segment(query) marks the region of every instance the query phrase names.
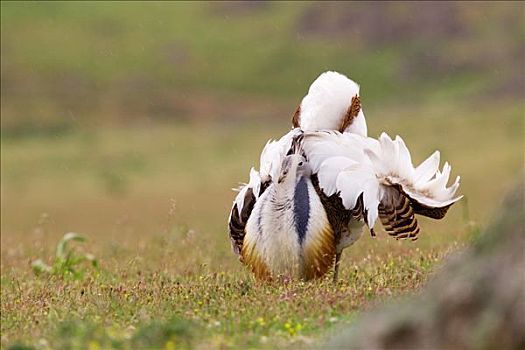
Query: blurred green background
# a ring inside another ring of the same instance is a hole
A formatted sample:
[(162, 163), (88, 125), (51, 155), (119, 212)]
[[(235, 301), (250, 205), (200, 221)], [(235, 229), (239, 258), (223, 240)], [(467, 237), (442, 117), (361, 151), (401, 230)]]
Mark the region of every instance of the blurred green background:
[[(139, 332), (147, 321), (176, 316), (195, 321), (204, 328), (214, 323), (219, 326), (199, 335), (200, 348), (304, 347), (330, 328), (333, 320), (347, 319), (385, 297), (417, 290), (448, 253), (466, 245), (489, 221), (515, 179), (523, 175), (525, 88), (525, 3), (521, 2), (34, 2), (1, 2), (1, 222), (2, 348), (15, 341), (59, 348), (60, 341), (80, 342), (81, 337), (55, 331), (68, 318), (126, 330), (125, 334)], [(422, 231), (418, 242), (398, 242), (390, 238), (377, 226), (378, 240), (365, 235), (343, 255), (340, 284), (322, 283), (251, 287), (250, 275), (231, 253), (226, 224), (234, 193), (230, 189), (247, 180), (250, 166), (257, 165), (261, 149), (269, 138), (277, 138), (289, 130), (291, 116), (313, 80), (325, 70), (338, 70), (361, 84), (361, 98), (372, 138), (385, 131), (403, 136), (417, 164), (437, 149), (452, 166), (452, 176), (462, 175), (461, 193), (466, 197), (453, 206), (443, 221), (420, 220)], [(95, 255), (102, 266), (77, 284), (58, 278), (33, 276), (30, 265), (35, 258), (51, 264), (55, 243), (67, 231), (82, 233), (90, 239), (80, 248)], [(110, 290), (126, 296), (117, 300)], [(85, 349), (88, 338), (78, 346)]]
[[(249, 2), (1, 2), (2, 240), (2, 250), (28, 242), (51, 239), (71, 230), (119, 241), (169, 232), (176, 225), (185, 225), (214, 240), (225, 263), (231, 262), (225, 224), (233, 194), (229, 189), (246, 180), (250, 165), (257, 165), (259, 151), (268, 138), (277, 138), (290, 128), (290, 117), (312, 81), (324, 70), (337, 70), (359, 82), (371, 137), (383, 131), (403, 135), (417, 163), (437, 148), (453, 166), (453, 174), (463, 175), (462, 192), (468, 196), (463, 209), (452, 210), (447, 224), (431, 223), (447, 229), (467, 220), (486, 221), (498, 203), (500, 193), (519, 173), (523, 162), (524, 50), (523, 3), (389, 2), (369, 3)], [(48, 236), (37, 236), (44, 226)]]
[(523, 98), (523, 58), (524, 46), (523, 5), (519, 3), (306, 3), (238, 2), (229, 3), (159, 2), (100, 3), (96, 2), (7, 2), (2, 4), (2, 135), (7, 136), (91, 127), (169, 122), (231, 121), (261, 118), (281, 121), (284, 114), (290, 114), (311, 83), (323, 70), (335, 70), (345, 73), (360, 83), (366, 106), (384, 106), (388, 101), (412, 105), (427, 101), (449, 103)]

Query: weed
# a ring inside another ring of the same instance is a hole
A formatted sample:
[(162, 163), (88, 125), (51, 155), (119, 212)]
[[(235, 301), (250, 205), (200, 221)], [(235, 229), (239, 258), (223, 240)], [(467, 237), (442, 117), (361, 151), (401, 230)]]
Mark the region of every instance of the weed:
[(37, 275), (46, 274), (51, 274), (57, 276), (79, 280), (83, 278), (85, 270), (82, 266), (86, 261), (94, 268), (99, 269), (98, 261), (93, 254), (87, 253), (77, 253), (68, 243), (71, 241), (84, 242), (86, 238), (76, 233), (70, 232), (64, 235), (57, 245), (54, 259), (51, 265), (46, 264), (43, 260), (39, 259), (33, 261), (31, 265), (34, 273)]

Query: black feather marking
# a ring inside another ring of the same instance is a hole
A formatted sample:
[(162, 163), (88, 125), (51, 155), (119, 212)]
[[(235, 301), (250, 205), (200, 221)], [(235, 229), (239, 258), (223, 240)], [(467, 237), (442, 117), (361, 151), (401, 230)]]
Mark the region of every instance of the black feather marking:
[(445, 215), (452, 204), (443, 207), (435, 208), (427, 206), (416, 201), (417, 200), (410, 199), (411, 203), (412, 206), (415, 213), (421, 215), (434, 219), (442, 219)]
[(294, 209), (295, 227), (298, 234), (299, 243), (302, 244), (304, 240), (307, 230), (309, 220), (310, 216), (310, 206), (308, 189), (308, 185), (305, 177), (301, 177), (295, 188), (294, 201)]
[[(334, 239), (334, 243), (338, 245), (342, 236), (342, 232), (347, 229), (347, 228), (351, 219), (362, 220), (362, 215), (362, 194), (360, 197), (354, 210), (347, 210), (343, 204), (342, 200), (339, 196), (339, 193), (335, 193), (330, 196), (327, 196), (320, 187), (317, 174), (312, 174), (311, 179), (314, 188), (321, 201), (322, 204), (326, 212), (329, 223), (333, 231)], [(322, 131), (324, 133), (330, 134), (330, 132)], [(334, 133), (338, 133), (335, 130)]]
[(258, 197), (262, 197), (261, 196), (266, 189), (270, 186), (271, 182), (271, 180), (266, 180), (268, 181), (262, 182), (261, 183), (260, 189)]

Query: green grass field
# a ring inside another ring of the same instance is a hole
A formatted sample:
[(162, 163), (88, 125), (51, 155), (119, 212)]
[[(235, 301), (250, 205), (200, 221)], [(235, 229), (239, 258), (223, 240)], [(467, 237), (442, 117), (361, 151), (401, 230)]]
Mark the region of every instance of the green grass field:
[[(366, 27), (366, 18), (391, 13), (390, 21), (401, 24), (415, 8), (399, 6), (372, 11), (363, 4), (351, 8), (360, 14), (363, 32), (356, 37), (354, 27), (331, 28), (347, 7), (316, 8), (323, 20), (312, 24), (305, 20), (313, 5), (288, 3), (258, 7), (210, 4), (130, 3), (125, 6), (65, 3), (2, 3), (1, 268), (1, 349), (58, 349), (315, 348), (340, 325), (351, 323), (363, 311), (397, 296), (416, 294), (451, 252), (463, 249), (490, 221), (506, 190), (523, 174), (524, 118), (523, 88), (514, 76), (524, 70), (518, 53), (523, 35), (515, 5), (456, 6), (467, 31), (439, 31), (429, 41), (400, 25), (397, 33)], [(259, 154), (268, 138), (278, 138), (289, 129), (291, 115), (312, 80), (325, 69), (337, 69), (360, 82), (370, 136), (377, 137), (382, 131), (403, 136), (417, 164), (437, 149), (452, 166), (452, 176), (461, 175), (463, 198), (442, 221), (420, 219), (422, 232), (417, 242), (397, 242), (379, 229), (375, 240), (367, 235), (344, 252), (339, 282), (334, 285), (330, 278), (309, 282), (262, 283), (255, 281), (230, 251), (226, 222), (235, 193), (230, 189), (247, 180), (250, 166), (257, 166)], [(67, 231), (85, 235), (87, 242), (69, 242), (74, 255), (54, 260), (57, 243)], [(37, 259), (55, 267), (53, 273), (34, 274), (31, 264)], [(94, 255), (99, 267), (73, 260), (87, 253)], [(414, 18), (408, 24), (422, 26)], [(504, 18), (508, 26), (497, 26)]]

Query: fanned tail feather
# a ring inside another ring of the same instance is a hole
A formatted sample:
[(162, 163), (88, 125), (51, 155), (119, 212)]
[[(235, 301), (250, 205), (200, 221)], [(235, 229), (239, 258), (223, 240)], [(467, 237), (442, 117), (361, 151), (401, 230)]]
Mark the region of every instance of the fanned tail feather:
[(393, 140), (384, 132), (379, 139), (379, 148), (374, 151), (369, 148), (364, 150), (372, 163), (376, 178), (383, 189), (379, 199), (378, 215), (387, 233), (398, 239), (408, 238), (413, 240), (417, 239), (419, 228), (415, 214), (437, 219), (443, 218), (449, 207), (462, 197), (453, 197), (459, 186), (459, 176), (453, 185), (447, 188), (447, 184), (451, 170), (450, 164), (444, 163), (443, 171), (439, 171), (439, 152), (435, 152), (419, 166), (415, 168), (412, 163), (410, 153), (403, 140), (398, 136)]
[(436, 219), (442, 218), (452, 204), (459, 200), (463, 196), (454, 196), (459, 186), (459, 175), (451, 186), (447, 188), (451, 167), (446, 162), (441, 172), (439, 168), (439, 152), (434, 153), (417, 167), (413, 166), (410, 153), (402, 138), (398, 136), (392, 140), (385, 132), (377, 140), (356, 135), (333, 132), (318, 132), (305, 135), (305, 150), (313, 171), (318, 173), (320, 188), (329, 195), (337, 193), (346, 209), (351, 210), (357, 206), (359, 198), (362, 202), (362, 217), (369, 228), (373, 226), (378, 217), (388, 233), (398, 239), (405, 238), (416, 239), (419, 231), (415, 213)]
[(380, 149), (377, 153), (369, 149), (365, 150), (372, 162), (378, 179), (382, 185), (390, 187), (397, 186), (400, 193), (409, 198), (416, 213), (434, 218), (442, 218), (451, 205), (463, 197), (461, 196), (454, 196), (459, 186), (460, 177), (458, 176), (450, 187), (447, 186), (451, 171), (451, 167), (446, 161), (441, 172), (439, 168), (439, 161), (440, 155), (437, 151), (415, 168), (412, 164), (410, 154), (402, 139), (398, 135), (393, 141), (385, 132), (379, 137)]

